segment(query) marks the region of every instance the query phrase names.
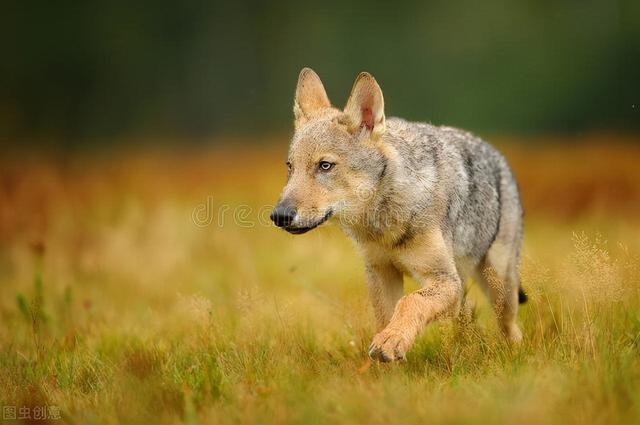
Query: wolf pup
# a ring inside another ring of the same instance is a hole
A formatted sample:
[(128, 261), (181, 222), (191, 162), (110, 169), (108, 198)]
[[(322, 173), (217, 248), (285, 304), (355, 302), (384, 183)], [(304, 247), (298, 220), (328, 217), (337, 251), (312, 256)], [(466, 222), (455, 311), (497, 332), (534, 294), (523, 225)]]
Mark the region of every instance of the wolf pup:
[[(369, 349), (369, 357), (385, 362), (403, 359), (417, 336), (426, 325), (440, 318), (457, 317), (463, 309), (464, 281), (472, 276), (485, 291), (495, 309), (501, 330), (509, 341), (518, 342), (523, 337), (516, 321), (519, 302), (527, 300), (519, 285), (519, 254), (522, 237), (522, 212), (517, 184), (505, 158), (490, 145), (469, 133), (458, 129), (411, 122), (398, 118), (385, 118), (383, 94), (374, 77), (364, 71), (357, 77), (344, 110), (332, 107), (318, 74), (306, 67), (300, 73), (294, 100), (295, 129), (288, 156), (288, 180), (271, 215), (274, 224), (293, 234), (303, 234), (330, 220), (337, 222), (346, 234), (356, 242), (364, 257), (369, 291), (378, 329)], [(403, 274), (413, 277), (422, 287), (416, 291), (403, 296)]]

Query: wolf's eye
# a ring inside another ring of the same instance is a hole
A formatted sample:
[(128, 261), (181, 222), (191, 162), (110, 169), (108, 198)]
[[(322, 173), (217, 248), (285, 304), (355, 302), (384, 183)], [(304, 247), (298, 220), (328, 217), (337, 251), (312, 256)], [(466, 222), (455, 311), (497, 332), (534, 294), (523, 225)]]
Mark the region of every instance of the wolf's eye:
[(326, 161), (320, 161), (318, 166), (321, 171), (328, 171), (332, 169), (334, 165), (333, 163)]
[(286, 164), (288, 173), (290, 174), (292, 169), (291, 163), (287, 161)]

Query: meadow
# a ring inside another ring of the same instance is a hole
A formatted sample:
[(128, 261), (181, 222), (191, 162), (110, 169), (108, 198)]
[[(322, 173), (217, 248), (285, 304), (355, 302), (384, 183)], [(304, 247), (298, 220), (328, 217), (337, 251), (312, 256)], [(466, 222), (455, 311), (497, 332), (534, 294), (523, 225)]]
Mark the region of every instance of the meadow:
[[(530, 301), (519, 310), (524, 343), (512, 347), (501, 340), (490, 308), (472, 281), (467, 294), (478, 304), (472, 321), (430, 325), (401, 364), (370, 363), (365, 352), (375, 331), (360, 257), (336, 226), (328, 225), (302, 236), (292, 236), (268, 224), (268, 213), (285, 181), (286, 136), (261, 145), (230, 140), (209, 149), (156, 147), (126, 148), (73, 154), (21, 152), (6, 154), (0, 161), (0, 413), (36, 423), (110, 424), (115, 423), (299, 423), (564, 424), (628, 424), (640, 422), (640, 183), (638, 138), (597, 134), (573, 139), (553, 138), (530, 140), (494, 139), (511, 162), (520, 184), (525, 211), (525, 237), (521, 275)], [(406, 292), (416, 288), (414, 281), (406, 280)], [(34, 417), (46, 408), (45, 419)]]

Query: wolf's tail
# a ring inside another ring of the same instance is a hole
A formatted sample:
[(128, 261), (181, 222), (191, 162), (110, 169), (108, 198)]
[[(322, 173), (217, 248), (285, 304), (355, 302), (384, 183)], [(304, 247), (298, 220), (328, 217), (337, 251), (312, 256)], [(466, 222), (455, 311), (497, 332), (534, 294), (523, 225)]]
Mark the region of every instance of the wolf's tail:
[(523, 304), (527, 302), (528, 298), (527, 294), (525, 292), (522, 287), (519, 287), (518, 292), (518, 302), (519, 304)]

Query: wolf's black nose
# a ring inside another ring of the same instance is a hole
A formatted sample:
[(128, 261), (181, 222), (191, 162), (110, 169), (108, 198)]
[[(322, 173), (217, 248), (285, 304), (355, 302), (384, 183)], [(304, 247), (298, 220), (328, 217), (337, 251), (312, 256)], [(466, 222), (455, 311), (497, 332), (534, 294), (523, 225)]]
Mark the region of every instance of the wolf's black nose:
[(285, 227), (290, 225), (293, 221), (295, 217), (296, 213), (296, 209), (290, 205), (286, 203), (279, 203), (273, 210), (270, 216), (271, 220), (279, 227)]

